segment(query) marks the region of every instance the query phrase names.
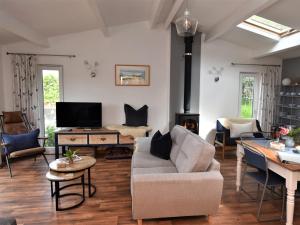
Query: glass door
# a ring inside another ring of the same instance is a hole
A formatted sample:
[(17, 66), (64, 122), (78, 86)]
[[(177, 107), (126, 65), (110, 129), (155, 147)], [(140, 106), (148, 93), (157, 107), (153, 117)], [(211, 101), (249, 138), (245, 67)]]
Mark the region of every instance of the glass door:
[(40, 125), (41, 129), (41, 134), (47, 136), (48, 140), (46, 144), (47, 147), (54, 147), (54, 134), (56, 127), (56, 102), (63, 101), (63, 83), (62, 85), (63, 79), (62, 80), (63, 74), (62, 75), (63, 70), (62, 66), (52, 65), (40, 65), (38, 68), (39, 82), (40, 86), (39, 91), (40, 89), (39, 97), (40, 95), (40, 101), (41, 123)]

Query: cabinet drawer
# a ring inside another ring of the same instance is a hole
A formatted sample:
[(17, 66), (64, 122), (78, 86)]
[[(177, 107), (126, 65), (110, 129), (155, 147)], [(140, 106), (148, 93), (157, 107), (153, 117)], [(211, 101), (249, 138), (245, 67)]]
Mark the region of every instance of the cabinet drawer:
[(96, 134), (94, 135), (90, 135), (89, 138), (89, 143), (92, 144), (117, 144), (117, 134), (104, 134), (98, 135), (100, 134)]
[(119, 138), (119, 143), (122, 144), (134, 144), (134, 137), (130, 135), (126, 136), (120, 135)]
[(87, 144), (87, 135), (81, 135), (77, 134), (79, 135), (58, 135), (58, 144), (68, 145), (79, 144)]

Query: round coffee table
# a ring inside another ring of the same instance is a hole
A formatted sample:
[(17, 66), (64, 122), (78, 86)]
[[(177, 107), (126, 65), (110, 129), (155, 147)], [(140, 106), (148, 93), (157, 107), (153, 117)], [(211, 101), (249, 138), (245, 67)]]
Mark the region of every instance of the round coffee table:
[[(85, 200), (85, 190), (84, 175), (84, 171), (75, 172), (73, 173), (69, 172), (67, 173), (63, 173), (52, 171), (50, 170), (46, 175), (47, 179), (50, 181), (51, 185), (51, 197), (55, 196), (56, 204), (56, 211), (60, 211), (65, 210), (72, 209), (81, 205)], [(68, 196), (79, 196), (81, 197), (81, 201), (68, 207), (64, 207), (64, 208), (59, 206), (59, 199)], [(76, 185), (81, 185), (82, 187), (82, 194), (78, 193), (72, 193), (60, 194), (61, 190), (71, 186), (75, 186)], [(59, 186), (60, 182), (64, 182), (73, 180), (81, 178), (81, 183), (74, 183), (66, 185), (62, 187)], [(55, 189), (53, 192), (53, 181), (55, 185)]]
[[(50, 170), (62, 173), (66, 173), (77, 172), (81, 171), (88, 170), (88, 183), (84, 185), (88, 185), (89, 195), (89, 197), (91, 197), (96, 193), (96, 189), (95, 185), (91, 184), (91, 179), (90, 168), (94, 166), (96, 163), (96, 159), (92, 157), (88, 156), (80, 156), (81, 160), (75, 161), (71, 164), (67, 164), (66, 167), (61, 168), (56, 165), (60, 162), (61, 162), (60, 159), (58, 159), (54, 161), (49, 164)], [(92, 188), (94, 189), (92, 192)]]

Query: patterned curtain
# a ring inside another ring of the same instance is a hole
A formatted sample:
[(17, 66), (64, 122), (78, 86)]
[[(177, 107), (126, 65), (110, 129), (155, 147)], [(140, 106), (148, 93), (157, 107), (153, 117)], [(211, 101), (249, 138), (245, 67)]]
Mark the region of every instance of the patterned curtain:
[(266, 67), (266, 69), (261, 75), (261, 81), (259, 97), (258, 108), (258, 120), (260, 121), (261, 127), (263, 131), (271, 131), (271, 127), (273, 124), (275, 118), (274, 118), (276, 107), (276, 93), (275, 93), (277, 89), (276, 86), (280, 85), (281, 81), (281, 69), (280, 67), (276, 67), (270, 66), (271, 67)]
[(36, 56), (20, 55), (12, 55), (13, 73), (13, 86), (14, 106), (14, 110), (19, 111), (26, 114), (31, 125), (35, 128), (39, 127), (40, 120), (39, 109), (39, 103), (38, 88), (37, 75)]

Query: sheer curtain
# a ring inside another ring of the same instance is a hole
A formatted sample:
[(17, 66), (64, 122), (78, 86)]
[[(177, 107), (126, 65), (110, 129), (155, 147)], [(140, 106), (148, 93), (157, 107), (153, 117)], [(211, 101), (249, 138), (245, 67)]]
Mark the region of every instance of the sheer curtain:
[(14, 106), (14, 110), (19, 111), (26, 114), (30, 123), (34, 127), (39, 127), (40, 120), (39, 109), (39, 103), (38, 88), (37, 75), (36, 56), (20, 55), (12, 55), (13, 77), (13, 88)]
[(257, 117), (260, 122), (262, 130), (265, 131), (271, 131), (271, 126), (273, 125), (276, 106), (276, 97), (275, 99), (276, 93), (275, 94), (276, 88), (276, 86), (280, 85), (281, 81), (281, 69), (280, 67), (268, 66), (270, 67), (266, 67), (265, 71), (261, 73), (261, 82), (259, 94), (258, 107), (258, 113)]

